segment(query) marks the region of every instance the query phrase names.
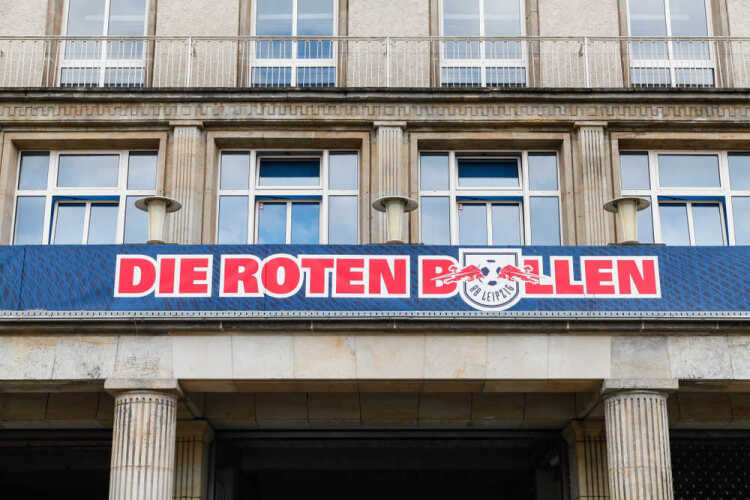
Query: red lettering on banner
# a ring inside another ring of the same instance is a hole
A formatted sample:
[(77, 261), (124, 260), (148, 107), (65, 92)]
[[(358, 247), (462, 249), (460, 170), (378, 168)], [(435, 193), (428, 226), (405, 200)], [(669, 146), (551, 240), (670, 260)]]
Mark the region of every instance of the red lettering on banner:
[(375, 296), (408, 297), (409, 293), (409, 262), (408, 257), (397, 256), (389, 258), (377, 258), (373, 257), (369, 258), (368, 267), (368, 295)]
[[(525, 284), (525, 295), (553, 295), (554, 291), (554, 287), (551, 283), (549, 284), (533, 283), (528, 280)], [(541, 257), (528, 257), (524, 259), (524, 267), (531, 268), (531, 272), (541, 277), (542, 275), (542, 270)]]
[(335, 283), (335, 291), (334, 296), (363, 296), (365, 292), (364, 275), (365, 259), (361, 257), (356, 258), (336, 258)]
[(584, 286), (579, 282), (573, 282), (573, 278), (572, 259), (568, 257), (551, 257), (556, 294), (561, 295), (578, 295), (583, 296), (584, 292)]
[(328, 297), (328, 274), (334, 267), (334, 257), (308, 256), (299, 256), (301, 266), (306, 276), (306, 296), (311, 297)]
[(583, 264), (585, 280), (586, 295), (614, 295), (616, 292), (613, 274), (614, 270), (613, 266), (613, 262), (611, 258), (583, 258)]
[(185, 297), (211, 297), (211, 282), (212, 256), (179, 256), (178, 296)]
[(655, 257), (643, 257), (617, 261), (617, 269), (619, 288), (620, 294), (624, 295), (660, 297), (658, 281), (658, 267)]
[(419, 297), (428, 298), (441, 298), (450, 297), (456, 294), (458, 282), (454, 279), (450, 279), (451, 268), (458, 269), (458, 264), (455, 259), (443, 257), (419, 256)]
[(220, 280), (220, 296), (233, 297), (258, 297), (262, 296), (258, 275), (260, 270), (261, 262), (256, 256), (250, 255), (242, 255), (240, 256), (222, 256), (222, 260)]
[(149, 294), (153, 291), (156, 281), (157, 270), (156, 266), (156, 262), (152, 257), (141, 255), (118, 255), (116, 265), (115, 288), (114, 297), (141, 297)]
[(292, 296), (298, 291), (301, 286), (301, 272), (298, 263), (294, 257), (280, 254), (271, 256), (264, 260), (262, 275), (262, 283), (267, 295), (281, 298)]
[(158, 265), (158, 286), (156, 292), (156, 296), (175, 296), (175, 291), (176, 272), (177, 258), (174, 256), (165, 256), (159, 255), (157, 259)]

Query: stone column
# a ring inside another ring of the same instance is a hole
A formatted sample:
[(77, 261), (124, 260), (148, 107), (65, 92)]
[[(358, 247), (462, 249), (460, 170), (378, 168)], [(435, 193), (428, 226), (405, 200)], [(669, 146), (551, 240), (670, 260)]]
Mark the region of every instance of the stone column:
[(173, 498), (177, 500), (206, 500), (208, 488), (208, 472), (210, 444), (213, 440), (214, 432), (206, 421), (197, 420), (180, 422), (177, 426), (177, 432), (175, 462), (175, 482)]
[(109, 500), (172, 500), (174, 477), (174, 466), (177, 396), (174, 394), (150, 390), (129, 390), (116, 395), (115, 404)]
[(634, 389), (604, 393), (605, 418), (607, 437), (609, 484), (612, 500), (673, 500), (673, 493), (666, 393), (654, 390)]
[(168, 217), (166, 228), (166, 239), (167, 243), (190, 244), (201, 244), (203, 213), (203, 195), (205, 178), (205, 138), (201, 121), (186, 121), (169, 122), (172, 128), (169, 139), (167, 169), (165, 179), (165, 195), (176, 200), (182, 204), (182, 209)]
[(607, 452), (604, 422), (600, 420), (587, 420), (585, 421), (573, 421), (564, 429), (563, 436), (568, 443), (571, 486), (571, 500), (596, 499), (609, 499), (609, 489), (607, 465)]
[(600, 245), (612, 243), (614, 232), (614, 219), (612, 215), (606, 212), (603, 207), (605, 203), (613, 198), (612, 177), (607, 145), (605, 141), (606, 122), (577, 122), (576, 126), (577, 130), (576, 143), (577, 160), (574, 170), (574, 181), (576, 185), (576, 193), (577, 214), (582, 214), (577, 218), (576, 226), (579, 244), (590, 245)]
[(407, 233), (408, 219), (405, 213), (414, 210), (417, 206), (417, 202), (409, 198), (409, 172), (404, 143), (404, 130), (407, 122), (390, 121), (374, 122), (377, 133), (377, 190), (372, 204), (374, 209), (387, 214), (383, 242), (404, 242), (408, 241)]

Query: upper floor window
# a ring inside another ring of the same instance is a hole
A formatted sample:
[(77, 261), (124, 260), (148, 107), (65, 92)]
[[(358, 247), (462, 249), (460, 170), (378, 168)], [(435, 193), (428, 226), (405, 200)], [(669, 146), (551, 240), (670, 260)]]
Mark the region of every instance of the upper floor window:
[(492, 245), (496, 246), (539, 245), (559, 245), (561, 241), (560, 222), (560, 202), (557, 157), (554, 152), (525, 152), (521, 154), (442, 152), (423, 152), (420, 157), (420, 223), (422, 243), (438, 245)]
[(217, 243), (222, 244), (358, 244), (358, 153), (333, 151), (313, 152), (223, 152), (221, 159), (219, 186), (219, 206)]
[[(275, 40), (259, 40), (255, 42), (254, 59), (251, 74), (251, 85), (256, 86), (301, 86), (330, 87), (336, 84), (336, 47), (332, 41), (321, 37), (330, 37), (335, 35), (336, 18), (335, 14), (336, 0), (256, 0), (255, 5), (255, 36), (279, 37)], [(307, 39), (293, 40), (285, 37), (311, 37)]]
[[(630, 35), (634, 37), (646, 37), (650, 39), (634, 40), (631, 45), (631, 84), (638, 86), (686, 86), (713, 87), (715, 83), (715, 62), (711, 42), (699, 39), (692, 40), (688, 37), (705, 37), (710, 35), (709, 0), (628, 0)], [(673, 41), (666, 40), (667, 37), (680, 37)]]
[[(140, 87), (144, 85), (145, 68), (144, 59), (144, 40), (120, 39), (116, 37), (138, 37), (146, 35), (146, 8), (147, 0), (68, 0), (65, 35), (75, 38), (64, 43), (64, 56), (60, 71), (60, 85), (68, 86)], [(103, 36), (113, 38), (108, 40), (86, 39), (91, 36)]]
[[(442, 42), (441, 81), (442, 86), (525, 86), (527, 81), (526, 68), (526, 46), (522, 40), (463, 40), (457, 39)], [(524, 34), (523, 0), (442, 0), (442, 35), (448, 37), (518, 37)]]
[(116, 151), (91, 153), (59, 152), (25, 152), (21, 154), (15, 200), (13, 239), (14, 244), (105, 244), (146, 242), (148, 234), (147, 214), (135, 207), (135, 200), (155, 193), (157, 174), (157, 152)]
[(638, 214), (638, 238), (642, 243), (664, 243), (668, 245), (723, 245), (730, 244), (745, 245), (750, 244), (750, 154), (727, 152), (704, 153), (656, 152), (624, 152), (620, 154), (622, 194), (648, 197), (652, 206)]

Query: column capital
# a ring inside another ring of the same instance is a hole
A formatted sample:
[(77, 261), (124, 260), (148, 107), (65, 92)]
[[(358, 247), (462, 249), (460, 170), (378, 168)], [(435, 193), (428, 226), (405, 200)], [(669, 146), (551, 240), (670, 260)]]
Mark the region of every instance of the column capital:
[(608, 126), (608, 122), (604, 121), (577, 121), (573, 123), (575, 128), (590, 127), (596, 127), (605, 128)]
[(113, 379), (105, 379), (104, 390), (115, 397), (123, 393), (132, 392), (153, 392), (171, 395), (179, 399), (184, 395), (179, 383), (176, 379)]
[(600, 392), (603, 397), (606, 398), (625, 393), (643, 393), (643, 392), (668, 394), (677, 391), (679, 387), (679, 383), (678, 379), (605, 379), (602, 383)]
[(407, 121), (395, 121), (384, 120), (380, 121), (374, 121), (372, 126), (376, 129), (383, 127), (387, 127), (396, 128), (406, 129), (407, 125)]
[(168, 125), (172, 128), (179, 127), (193, 127), (203, 129), (204, 125), (203, 121), (199, 120), (170, 120)]

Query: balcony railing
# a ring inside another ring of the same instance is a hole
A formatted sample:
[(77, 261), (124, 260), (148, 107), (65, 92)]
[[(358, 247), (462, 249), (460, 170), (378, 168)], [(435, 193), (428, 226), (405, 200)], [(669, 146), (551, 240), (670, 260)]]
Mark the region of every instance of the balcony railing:
[(48, 88), (57, 87), (86, 88), (278, 88), (297, 87), (394, 88), (603, 88), (607, 89), (692, 87), (699, 88), (750, 88), (750, 38), (710, 37), (680, 38), (607, 37), (320, 37), (101, 37), (81, 38), (59, 37), (0, 37), (0, 87)]

